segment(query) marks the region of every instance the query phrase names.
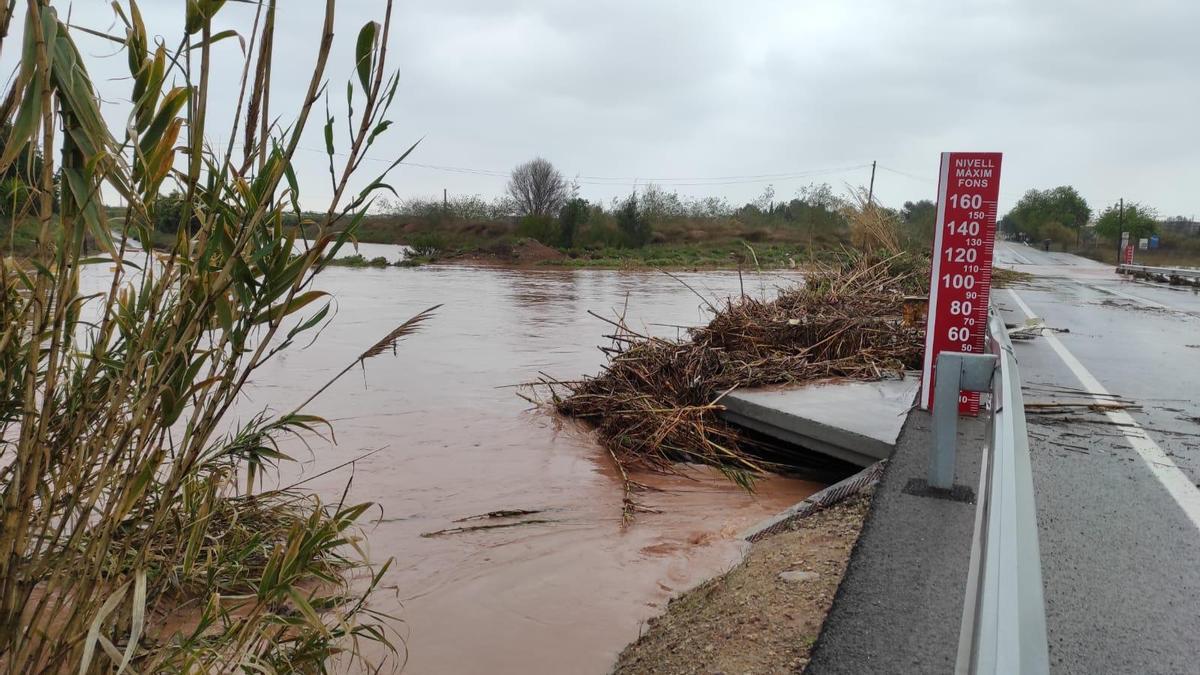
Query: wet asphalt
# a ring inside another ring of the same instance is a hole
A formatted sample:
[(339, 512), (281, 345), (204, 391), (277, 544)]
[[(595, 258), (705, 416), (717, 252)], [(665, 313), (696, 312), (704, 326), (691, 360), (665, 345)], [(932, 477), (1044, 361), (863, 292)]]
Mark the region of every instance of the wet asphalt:
[[(1044, 320), (1061, 349), (1044, 336), (1014, 342), (1026, 403), (1052, 674), (1200, 673), (1200, 492), (1192, 492), (1200, 478), (1200, 292), (1123, 278), (1111, 266), (1063, 253), (1049, 253), (1002, 241), (996, 247), (996, 264), (1035, 274), (1032, 280), (994, 291), (993, 300), (1009, 324), (1024, 324), (1029, 312)], [(904, 490), (907, 482), (924, 474), (930, 441), (928, 414), (918, 411), (910, 416), (887, 468), (806, 673), (954, 673), (974, 513), (973, 505), (933, 501)], [(977, 484), (978, 458), (966, 448), (984, 443), (977, 422), (961, 422), (956, 484)], [(1097, 382), (1112, 396), (1100, 397), (1127, 407), (1115, 417), (1070, 404), (1064, 413), (1037, 412), (1040, 405), (1091, 403)], [(1150, 462), (1146, 439), (1165, 454)], [(1174, 476), (1173, 495), (1159, 475)]]
[(1193, 486), (1200, 480), (1200, 292), (1129, 280), (1113, 274), (1113, 267), (1062, 253), (1047, 253), (1017, 244), (998, 244), (995, 263), (1038, 275), (1031, 281), (993, 294), (1008, 323), (1024, 323), (1027, 314), (1013, 293), (1052, 329), (1063, 347), (1111, 394), (1119, 396), (1137, 427), (1115, 425), (1105, 414), (1084, 410), (1052, 415), (1034, 413), (1037, 404), (1087, 401), (1080, 378), (1042, 337), (1015, 343), (1028, 415), (1052, 673), (1200, 673), (1200, 530), (1155, 474), (1171, 468), (1142, 458), (1126, 435), (1144, 435), (1156, 443)]

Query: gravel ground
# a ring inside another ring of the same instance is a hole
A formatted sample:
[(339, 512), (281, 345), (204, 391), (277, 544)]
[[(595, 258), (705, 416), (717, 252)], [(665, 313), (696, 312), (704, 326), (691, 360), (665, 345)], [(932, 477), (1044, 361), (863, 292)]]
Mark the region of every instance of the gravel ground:
[(803, 670), (841, 580), (870, 503), (870, 494), (863, 494), (800, 521), (796, 530), (784, 532), (754, 544), (743, 563), (728, 572), (672, 600), (664, 615), (651, 621), (642, 636), (624, 650), (612, 672), (624, 675), (651, 673), (655, 675), (797, 673)]

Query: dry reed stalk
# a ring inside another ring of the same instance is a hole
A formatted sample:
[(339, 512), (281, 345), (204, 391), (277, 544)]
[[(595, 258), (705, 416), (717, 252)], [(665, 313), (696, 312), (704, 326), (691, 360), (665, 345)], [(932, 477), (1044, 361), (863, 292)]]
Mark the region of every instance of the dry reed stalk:
[(852, 244), (859, 250), (877, 252), (894, 255), (904, 250), (900, 225), (896, 213), (881, 207), (878, 203), (868, 199), (868, 195), (861, 189), (855, 189), (850, 191), (854, 202), (848, 205), (842, 210), (849, 224)]
[[(629, 329), (621, 316), (609, 322), (617, 328), (606, 351), (610, 359), (599, 376), (567, 383), (544, 376), (537, 384), (559, 413), (594, 423), (600, 441), (611, 454), (628, 485), (628, 468), (670, 472), (679, 461), (713, 466), (749, 490), (755, 477), (775, 467), (757, 457), (755, 444), (719, 418), (721, 398), (734, 389), (772, 385), (806, 383), (833, 378), (870, 379), (901, 376), (903, 371), (920, 367), (923, 350), (923, 327), (904, 322), (904, 297), (923, 292), (928, 282), (928, 259), (902, 254), (880, 257), (849, 253), (838, 263), (817, 265), (806, 275), (804, 285), (783, 289), (772, 301), (744, 296), (727, 300), (717, 308), (707, 325), (689, 330), (688, 340), (678, 342), (643, 336)], [(630, 513), (630, 489), (626, 492), (626, 513)]]

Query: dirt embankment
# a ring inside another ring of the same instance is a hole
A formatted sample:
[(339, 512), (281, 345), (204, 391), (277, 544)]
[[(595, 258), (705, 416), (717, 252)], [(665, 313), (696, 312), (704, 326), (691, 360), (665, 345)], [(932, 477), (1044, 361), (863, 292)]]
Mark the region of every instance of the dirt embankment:
[(755, 543), (743, 563), (722, 577), (716, 578), (671, 601), (665, 614), (650, 622), (648, 630), (621, 654), (613, 672), (620, 675), (753, 674), (798, 673), (803, 671), (842, 577), (869, 506), (870, 494), (862, 494), (797, 522), (797, 528)]
[(520, 266), (533, 265), (560, 260), (566, 257), (562, 252), (532, 239), (520, 239), (514, 242), (500, 242), (475, 250), (443, 256), (441, 260), (456, 262), (474, 262)]

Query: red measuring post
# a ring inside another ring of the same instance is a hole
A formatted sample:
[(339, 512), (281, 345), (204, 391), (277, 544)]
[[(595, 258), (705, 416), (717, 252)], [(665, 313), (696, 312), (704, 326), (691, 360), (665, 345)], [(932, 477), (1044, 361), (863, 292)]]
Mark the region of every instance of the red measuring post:
[[(984, 353), (985, 347), (1002, 153), (966, 152), (942, 152), (931, 278), (922, 392), (922, 408), (931, 409), (935, 379), (936, 355), (941, 352)], [(959, 414), (977, 415), (981, 404), (978, 392), (959, 392)]]

